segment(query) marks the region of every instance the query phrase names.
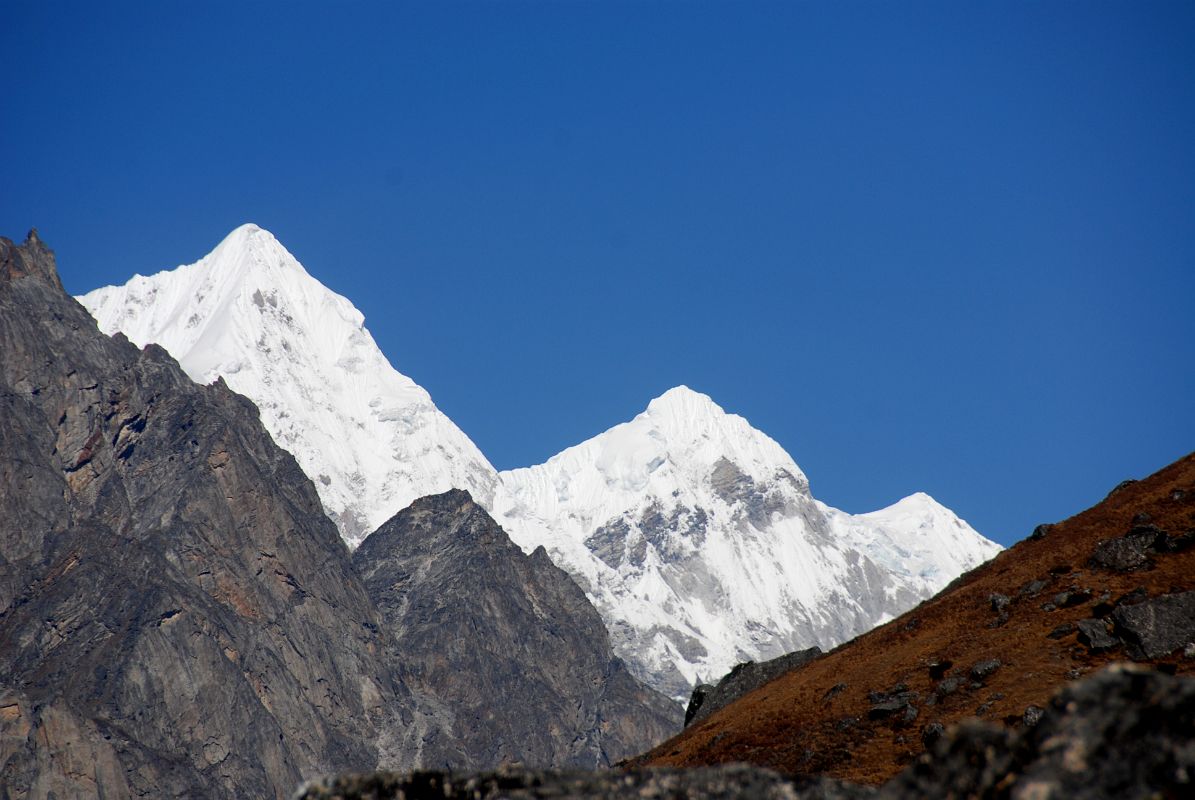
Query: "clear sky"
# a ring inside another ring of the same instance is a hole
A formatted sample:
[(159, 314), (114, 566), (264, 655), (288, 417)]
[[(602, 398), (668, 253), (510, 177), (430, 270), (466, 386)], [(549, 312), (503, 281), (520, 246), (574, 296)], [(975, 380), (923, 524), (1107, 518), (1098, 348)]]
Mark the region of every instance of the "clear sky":
[(1144, 476), (1195, 448), (1195, 3), (588, 3), (462, 4), (56, 3), (4, 1), (1, 7), (0, 234), (18, 239), (34, 224), (57, 253), (64, 282), (75, 293), (199, 259), (236, 225), (250, 220), (274, 232), (318, 279), (352, 300), (395, 367), (419, 381), (499, 468), (530, 465), (640, 412), (653, 396), (684, 382), (778, 439), (808, 474), (817, 497), (852, 512), (872, 510), (924, 489), (1002, 544), (1099, 501), (1120, 479)]

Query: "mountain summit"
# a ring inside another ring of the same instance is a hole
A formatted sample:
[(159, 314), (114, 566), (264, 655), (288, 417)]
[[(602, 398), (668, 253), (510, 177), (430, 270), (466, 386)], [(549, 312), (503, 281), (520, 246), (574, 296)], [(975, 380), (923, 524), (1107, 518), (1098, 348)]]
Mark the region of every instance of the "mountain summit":
[(392, 368), (365, 328), (360, 311), (313, 279), (269, 232), (248, 224), (232, 232), (213, 252), (197, 263), (80, 297), (105, 332), (123, 331), (135, 343), (159, 342), (201, 383), (222, 377), (260, 406), (264, 425), (311, 477), (326, 508), (351, 546), (420, 496), (464, 488), (528, 555), (539, 546), (580, 584), (603, 617), (616, 653), (639, 679), (680, 700), (699, 678), (720, 676), (738, 661), (760, 660), (812, 645), (828, 648), (902, 612), (1000, 549), (927, 495), (917, 494), (872, 514), (850, 515), (815, 500), (805, 474), (778, 443), (700, 393), (681, 385), (652, 400), (643, 413), (536, 466), (498, 473), (465, 435), (434, 406), (426, 391)]
[(427, 391), (393, 368), (364, 326), (364, 317), (349, 301), (317, 282), (271, 233), (250, 223), (233, 230), (213, 251), (198, 262), (148, 277), (136, 276), (124, 286), (101, 288), (79, 298), (106, 333), (122, 332), (136, 344), (158, 343), (168, 350), (194, 380), (206, 384), (222, 376), (230, 388), (255, 400), (265, 425), (279, 444), (290, 451), (317, 485), (323, 505), (352, 546), (418, 497), (463, 487), (486, 506), (494, 494), (495, 470), (467, 436), (435, 407)]

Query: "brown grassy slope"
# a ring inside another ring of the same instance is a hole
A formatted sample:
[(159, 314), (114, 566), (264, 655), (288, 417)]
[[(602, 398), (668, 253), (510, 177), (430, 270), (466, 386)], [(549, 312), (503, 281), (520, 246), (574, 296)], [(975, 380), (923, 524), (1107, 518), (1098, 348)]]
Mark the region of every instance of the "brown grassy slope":
[[(1096, 616), (1103, 596), (1113, 601), (1142, 586), (1151, 596), (1195, 588), (1195, 549), (1154, 556), (1154, 567), (1124, 574), (1091, 568), (1087, 563), (1097, 542), (1128, 533), (1137, 514), (1149, 514), (1150, 522), (1174, 537), (1195, 528), (1195, 454), (1191, 454), (1148, 478), (1119, 488), (1100, 504), (1050, 528), (1043, 538), (1020, 542), (905, 615), (842, 646), (740, 699), (636, 760), (641, 765), (695, 766), (735, 761), (749, 762), (791, 773), (819, 773), (874, 785), (886, 781), (923, 750), (922, 732), (929, 723), (950, 724), (974, 715), (1018, 727), (1027, 705), (1045, 706), (1052, 693), (1068, 680), (1128, 656), (1122, 647), (1094, 655), (1071, 634), (1057, 640), (1046, 637), (1059, 625)], [(887, 691), (900, 682), (918, 694), (916, 719), (869, 719), (869, 691)], [(929, 699), (941, 678), (931, 677), (931, 663), (953, 661), (947, 676), (961, 676), (962, 689), (941, 698)], [(1041, 607), (1071, 587), (1092, 590), (1091, 600), (1049, 612)], [(1004, 664), (977, 688), (966, 674), (975, 663), (995, 658)], [(995, 592), (1011, 597), (1007, 621), (999, 625), (990, 597)], [(1185, 658), (1181, 650), (1164, 660), (1181, 673), (1195, 673), (1195, 659)], [(1035, 579), (1048, 582), (1034, 597), (1021, 591)]]

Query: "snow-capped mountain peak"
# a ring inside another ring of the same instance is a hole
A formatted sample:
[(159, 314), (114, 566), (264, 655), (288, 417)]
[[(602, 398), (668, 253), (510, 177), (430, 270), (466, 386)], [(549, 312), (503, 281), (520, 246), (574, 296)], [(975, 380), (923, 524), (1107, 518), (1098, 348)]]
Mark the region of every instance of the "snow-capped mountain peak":
[(540, 546), (581, 585), (604, 618), (616, 650), (638, 677), (673, 696), (684, 697), (698, 676), (719, 676), (740, 660), (758, 660), (812, 645), (831, 646), (902, 612), (1000, 549), (927, 495), (919, 492), (872, 514), (850, 515), (813, 499), (804, 473), (779, 443), (701, 393), (680, 385), (655, 398), (634, 418), (564, 451), (538, 466), (497, 473), (470, 440), (435, 407), (426, 391), (391, 366), (366, 329), (362, 315), (349, 301), (324, 287), (267, 231), (249, 223), (234, 230), (207, 256), (193, 264), (92, 292), (80, 299), (107, 332), (123, 331), (135, 343), (159, 342), (198, 380), (207, 383), (219, 376), (258, 404), (266, 428), (296, 459), (314, 483), (326, 508), (351, 546), (418, 497), (457, 488), (469, 490), (528, 554)]
[(868, 556), (874, 562), (913, 584), (921, 584), (923, 592), (932, 594), (955, 577), (994, 555), (1000, 548), (977, 535), (973, 529), (953, 512), (924, 492), (916, 492), (882, 509), (864, 514), (850, 515), (828, 508), (837, 536)]
[(727, 413), (708, 396), (681, 386), (652, 401), (643, 413), (555, 456), (542, 465), (501, 473), (494, 511), (513, 539), (526, 549), (544, 545), (555, 561), (575, 576), (610, 623), (614, 645), (642, 679), (681, 697), (699, 675), (721, 675), (738, 661), (763, 659), (813, 644), (830, 647), (911, 606), (1000, 549), (923, 493), (869, 515), (852, 516), (812, 499), (805, 475), (780, 445), (738, 415)]
[(136, 276), (124, 286), (101, 288), (79, 298), (108, 334), (120, 330), (139, 346), (153, 341), (166, 348), (195, 380), (206, 383), (222, 375), (231, 388), (252, 398), (261, 410), (263, 422), (279, 444), (291, 451), (315, 484), (327, 511), (336, 520), (346, 540), (352, 545), (418, 497), (462, 487), (483, 503), (491, 501), (497, 476), (492, 466), (463, 433), (435, 407), (427, 391), (392, 367), (364, 326), (364, 317), (350, 302), (319, 283), (270, 232), (250, 223), (232, 230), (211, 253), (194, 263), (148, 277)]
[(650, 420), (652, 428), (673, 448), (681, 450), (683, 459), (709, 468), (726, 458), (753, 478), (764, 479), (772, 478), (777, 470), (783, 470), (795, 481), (806, 483), (805, 475), (782, 447), (767, 435), (754, 428), (741, 416), (726, 412), (708, 396), (682, 385), (671, 389), (651, 401), (642, 416)]

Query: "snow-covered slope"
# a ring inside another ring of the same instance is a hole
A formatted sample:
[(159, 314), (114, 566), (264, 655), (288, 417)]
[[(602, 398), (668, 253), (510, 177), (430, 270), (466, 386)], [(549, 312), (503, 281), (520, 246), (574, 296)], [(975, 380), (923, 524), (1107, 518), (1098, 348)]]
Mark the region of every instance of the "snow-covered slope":
[(263, 422), (276, 441), (291, 452), (315, 484), (325, 508), (352, 546), (416, 498), (454, 488), (466, 488), (481, 504), (490, 505), (497, 477), (493, 468), (472, 442), (434, 406), (426, 390), (392, 368), (363, 324), (363, 316), (349, 301), (324, 287), (267, 231), (249, 223), (236, 229), (201, 261), (148, 277), (136, 276), (124, 286), (101, 288), (79, 298), (106, 333), (122, 332), (138, 346), (154, 341), (167, 349), (196, 381), (207, 383), (222, 375), (231, 388), (251, 398), (260, 408)]
[(502, 473), (493, 510), (508, 532), (525, 550), (543, 544), (555, 560), (579, 580), (608, 622), (616, 648), (651, 685), (682, 697), (697, 679), (717, 679), (738, 661), (766, 659), (813, 643), (828, 648), (906, 610), (1000, 550), (927, 495), (918, 493), (884, 510), (854, 517), (813, 499), (804, 473), (776, 442), (701, 394), (680, 386), (651, 402), (644, 413), (535, 467)]
[(535, 467), (498, 474), (466, 436), (433, 405), (426, 391), (391, 367), (363, 326), (362, 315), (345, 299), (322, 287), (268, 232), (248, 224), (234, 231), (209, 256), (194, 264), (80, 297), (106, 332), (123, 331), (134, 343), (161, 343), (200, 382), (221, 377), (260, 406), (264, 425), (312, 478), (327, 509), (351, 546), (418, 497), (455, 487), (467, 489), (528, 553), (541, 544), (585, 589), (609, 628), (616, 651), (650, 686), (682, 698), (697, 678), (716, 679), (741, 659), (763, 659), (813, 644), (829, 647), (906, 610), (999, 549), (925, 494), (915, 494), (882, 511), (852, 516), (813, 499), (804, 473), (777, 443), (699, 393), (680, 386), (651, 402), (644, 413)]

